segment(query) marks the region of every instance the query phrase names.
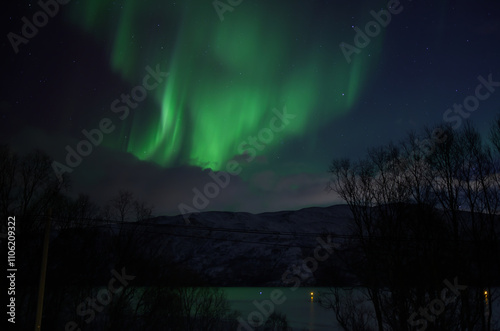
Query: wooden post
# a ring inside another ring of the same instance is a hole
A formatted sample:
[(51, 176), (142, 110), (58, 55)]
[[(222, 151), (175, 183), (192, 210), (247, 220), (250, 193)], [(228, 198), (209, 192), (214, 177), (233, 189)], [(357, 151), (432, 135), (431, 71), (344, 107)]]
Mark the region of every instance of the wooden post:
[(35, 331), (40, 331), (41, 327), (43, 308), (44, 293), (46, 278), (46, 274), (48, 255), (49, 241), (50, 237), (51, 217), (51, 212), (50, 210), (46, 221), (44, 239), (42, 261), (40, 274), (39, 291), (38, 296), (37, 311), (36, 318)]

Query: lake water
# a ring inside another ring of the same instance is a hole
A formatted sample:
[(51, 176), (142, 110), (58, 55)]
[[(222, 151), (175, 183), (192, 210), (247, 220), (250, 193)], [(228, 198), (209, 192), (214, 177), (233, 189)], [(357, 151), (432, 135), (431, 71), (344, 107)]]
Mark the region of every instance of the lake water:
[[(238, 310), (243, 321), (242, 327), (237, 330), (249, 331), (253, 330), (251, 322), (253, 320), (261, 321), (266, 319), (273, 310), (286, 315), (289, 327), (292, 327), (294, 331), (301, 331), (305, 330), (314, 331), (333, 331), (342, 330), (337, 323), (333, 311), (322, 308), (318, 302), (319, 292), (329, 292), (329, 288), (307, 287), (297, 287), (299, 288), (285, 287), (270, 288), (266, 287), (226, 287), (221, 289), (223, 289), (230, 304), (232, 309)], [(500, 311), (500, 300), (495, 300), (492, 304), (493, 317), (492, 325), (496, 325), (500, 324), (500, 320), (498, 311)], [(491, 297), (499, 296), (500, 288), (492, 288)], [(244, 325), (250, 325), (245, 329)]]
[[(327, 288), (305, 287), (291, 288), (293, 287), (280, 287), (274, 288), (260, 287), (225, 287), (224, 290), (232, 309), (237, 310), (241, 313), (241, 318), (251, 326), (252, 320), (261, 321), (264, 317), (264, 321), (273, 310), (286, 315), (288, 324), (294, 330), (327, 331), (338, 330), (334, 314), (332, 310), (327, 310), (321, 307), (318, 302), (318, 296), (319, 292), (328, 290)], [(240, 330), (252, 330), (244, 327)]]

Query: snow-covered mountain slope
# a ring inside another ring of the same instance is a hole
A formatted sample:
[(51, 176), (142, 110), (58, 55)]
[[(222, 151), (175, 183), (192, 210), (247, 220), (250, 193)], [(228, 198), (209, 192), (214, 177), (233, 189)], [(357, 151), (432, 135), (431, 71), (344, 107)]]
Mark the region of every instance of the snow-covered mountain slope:
[[(206, 212), (189, 216), (189, 225), (181, 215), (172, 217), (157, 217), (141, 223), (135, 229), (148, 237), (148, 244), (166, 249), (176, 262), (181, 262), (201, 275), (210, 283), (226, 286), (272, 286), (285, 285), (282, 280), (284, 273), (286, 278), (297, 272), (307, 258), (314, 259), (315, 250), (322, 261), (318, 261), (318, 267), (314, 267), (314, 261), (309, 262), (310, 267), (319, 270), (330, 262), (325, 260), (324, 255), (331, 253), (332, 247), (341, 245), (343, 235), (348, 234), (348, 224), (352, 216), (346, 204), (322, 208), (307, 208), (295, 211), (272, 212), (257, 214), (238, 212)], [(305, 268), (301, 268), (303, 283), (315, 284), (315, 275)], [(329, 239), (326, 234), (331, 234)], [(286, 274), (287, 269), (290, 273)]]

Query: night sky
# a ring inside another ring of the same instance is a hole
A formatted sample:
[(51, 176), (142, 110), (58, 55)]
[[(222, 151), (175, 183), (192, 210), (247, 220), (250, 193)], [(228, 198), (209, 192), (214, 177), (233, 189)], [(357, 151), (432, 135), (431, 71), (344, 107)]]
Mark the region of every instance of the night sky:
[[(61, 4), (48, 6), (49, 15), (40, 14), (42, 7), (35, 1), (21, 1), (4, 8), (2, 15), (2, 83), (0, 140), (21, 154), (39, 147), (56, 160), (55, 168), (69, 173), (72, 181), (72, 194), (87, 193), (97, 202), (106, 202), (121, 189), (131, 190), (138, 197), (154, 204), (156, 215), (180, 214), (179, 204), (202, 211), (213, 210), (259, 212), (332, 205), (341, 202), (334, 194), (325, 192), (330, 161), (334, 158), (364, 156), (367, 149), (403, 139), (410, 130), (421, 131), (424, 126), (448, 123), (459, 127), (462, 115), (446, 111), (475, 93), (481, 77), (500, 82), (500, 4), (496, 1), (337, 1), (315, 0), (271, 1), (251, 0), (109, 1), (103, 0), (73, 1), (60, 0)], [(465, 113), (484, 134), (500, 110), (500, 87), (491, 87), (489, 95), (474, 111)], [(198, 209), (193, 203), (194, 196), (205, 191), (207, 204), (197, 201)], [(88, 155), (67, 157), (68, 150), (79, 152)], [(28, 27), (38, 21), (37, 32)]]

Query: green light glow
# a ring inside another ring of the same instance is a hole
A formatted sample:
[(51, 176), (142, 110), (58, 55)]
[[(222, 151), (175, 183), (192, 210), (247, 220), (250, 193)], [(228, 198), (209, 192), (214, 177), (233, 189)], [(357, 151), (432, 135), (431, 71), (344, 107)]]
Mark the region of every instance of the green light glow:
[[(166, 7), (160, 0), (124, 0), (120, 6), (109, 0), (88, 0), (73, 7), (71, 20), (99, 38), (110, 35), (112, 39), (110, 54), (111, 68), (131, 84), (137, 84), (144, 76), (144, 67), (158, 64), (170, 74), (164, 83), (148, 95), (148, 104), (156, 103), (159, 109), (141, 109), (127, 119), (128, 135), (126, 150), (141, 159), (152, 161), (164, 166), (185, 164), (218, 170), (237, 153), (237, 145), (269, 125), (273, 108), (281, 109), (286, 105), (288, 112), (297, 116), (263, 153), (268, 153), (279, 148), (279, 140), (303, 135), (314, 136), (314, 131), (352, 108), (358, 97), (368, 69), (368, 57), (358, 55), (349, 66), (338, 48), (340, 37), (350, 42), (354, 35), (350, 31), (327, 44), (322, 49), (313, 41), (297, 41), (295, 37), (300, 31), (293, 15), (285, 15), (298, 9), (282, 5), (263, 3), (259, 6), (243, 3), (230, 12), (225, 12), (225, 19), (222, 23), (213, 9), (211, 1), (186, 1), (176, 7)], [(105, 21), (100, 18), (100, 13), (107, 10), (113, 11), (115, 20)], [(372, 54), (379, 53), (382, 37), (370, 44)], [(159, 8), (152, 16), (152, 8)]]

